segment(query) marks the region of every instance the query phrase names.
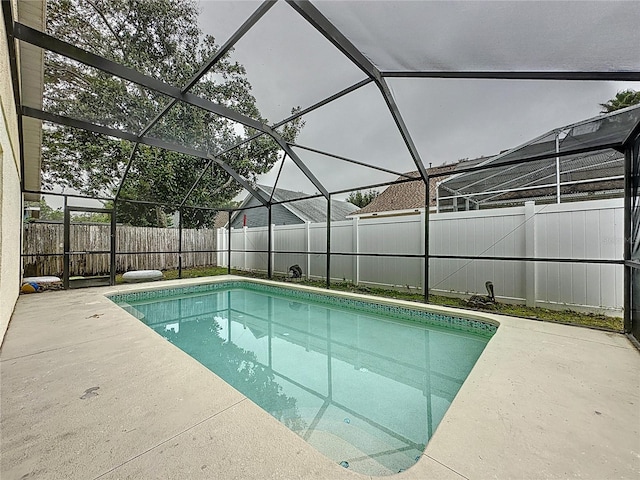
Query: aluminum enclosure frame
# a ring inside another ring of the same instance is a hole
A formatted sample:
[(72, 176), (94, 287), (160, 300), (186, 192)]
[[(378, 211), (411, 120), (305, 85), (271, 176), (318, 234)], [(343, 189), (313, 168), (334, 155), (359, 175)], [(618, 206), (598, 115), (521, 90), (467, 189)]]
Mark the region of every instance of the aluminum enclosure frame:
[[(385, 103), (425, 185), (426, 201), (425, 252), (418, 257), (425, 260), (424, 296), (428, 302), (428, 273), (429, 255), (428, 228), (430, 178), (441, 177), (447, 174), (429, 174), (416, 147), (386, 80), (388, 78), (444, 78), (531, 80), (640, 81), (640, 71), (566, 71), (517, 71), (456, 71), (425, 72), (417, 71), (381, 71), (326, 17), (308, 0), (286, 0), (291, 7), (366, 75), (365, 79), (310, 106), (270, 126), (266, 125), (223, 106), (189, 93), (190, 89), (272, 8), (276, 0), (264, 0), (208, 62), (181, 88), (176, 87), (74, 46), (16, 21), (12, 11), (11, 0), (1, 0), (10, 56), (10, 65), (19, 127), (24, 116), (90, 131), (130, 141), (134, 146), (114, 196), (104, 200), (113, 200), (116, 210), (123, 184), (134, 162), (139, 144), (143, 144), (207, 160), (199, 179), (215, 164), (221, 167), (266, 207), (271, 218), (271, 207), (281, 202), (273, 202), (272, 198), (266, 199), (244, 178), (218, 157), (261, 135), (268, 135), (277, 143), (283, 153), (291, 159), (327, 201), (326, 281), (329, 289), (331, 276), (330, 256), (345, 254), (331, 251), (330, 226), (330, 196), (368, 187), (358, 187), (350, 190), (330, 191), (317, 179), (292, 148), (310, 148), (283, 141), (276, 129), (312, 111), (347, 95), (370, 83), (375, 83)], [(162, 110), (139, 132), (126, 132), (31, 108), (21, 103), (16, 55), (19, 40), (48, 51), (54, 52), (172, 98)], [(258, 133), (221, 152), (206, 152), (150, 137), (147, 133), (179, 102), (194, 106), (216, 115), (255, 129)], [(598, 148), (624, 149), (629, 152), (627, 164), (637, 157), (638, 129), (638, 124), (622, 143), (598, 145)], [(492, 164), (490, 168), (504, 167), (552, 157), (593, 151), (595, 146), (552, 155), (540, 155)], [(373, 168), (406, 177), (403, 173), (368, 165), (364, 162), (313, 149), (315, 153), (365, 167)], [(625, 218), (631, 218), (629, 198), (631, 191), (627, 188), (625, 194)], [(180, 213), (191, 193), (197, 187), (197, 180), (179, 205), (174, 205)], [(396, 181), (369, 185), (368, 189), (417, 179), (402, 178)], [(455, 173), (480, 171), (488, 167), (481, 165), (461, 170)], [(21, 168), (24, 180), (23, 138), (20, 134)], [(544, 259), (528, 258), (518, 260), (535, 261), (571, 261), (567, 259)], [(203, 210), (229, 211), (229, 219), (235, 208), (203, 208)], [(25, 190), (23, 182), (21, 190), (25, 193), (51, 194), (51, 192)], [(268, 248), (269, 260), (268, 270), (270, 277), (272, 248), (271, 243)], [(630, 296), (630, 287), (625, 290), (625, 307)], [(152, 204), (143, 200), (126, 200), (133, 203)], [(625, 234), (625, 250), (631, 238)], [(628, 164), (626, 183), (630, 182)], [(631, 260), (625, 253), (625, 265)], [(496, 256), (495, 260), (513, 260)], [(232, 252), (230, 242), (228, 254)]]

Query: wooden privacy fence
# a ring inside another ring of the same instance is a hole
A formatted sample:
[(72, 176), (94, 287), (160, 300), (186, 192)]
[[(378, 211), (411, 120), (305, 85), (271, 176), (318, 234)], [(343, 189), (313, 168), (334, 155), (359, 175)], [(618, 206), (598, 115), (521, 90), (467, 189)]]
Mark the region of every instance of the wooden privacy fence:
[[(130, 270), (154, 269), (165, 270), (178, 268), (178, 260), (179, 228), (167, 228), (116, 226), (116, 269), (118, 273)], [(61, 276), (63, 271), (63, 256), (64, 228), (63, 224), (53, 223), (33, 223), (25, 225), (23, 245), (25, 275), (54, 275)], [(182, 263), (183, 267), (206, 266), (216, 265), (216, 240), (215, 231), (210, 229), (182, 229)], [(109, 251), (110, 224), (77, 224), (70, 226), (71, 252)], [(101, 275), (109, 272), (109, 254), (75, 254), (71, 256), (70, 267), (70, 275)], [(177, 252), (175, 253), (146, 253), (148, 252)], [(199, 253), (186, 253), (190, 251), (196, 251)]]

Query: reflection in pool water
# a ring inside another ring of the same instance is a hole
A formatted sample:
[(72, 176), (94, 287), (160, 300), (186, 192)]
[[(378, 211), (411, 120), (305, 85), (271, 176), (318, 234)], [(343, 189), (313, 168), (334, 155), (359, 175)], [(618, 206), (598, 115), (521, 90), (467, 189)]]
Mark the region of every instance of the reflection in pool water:
[(371, 475), (389, 475), (408, 468), (417, 460), (454, 397), (488, 341), (488, 337), (385, 318), (381, 316), (312, 302), (300, 302), (289, 297), (241, 289), (230, 289), (186, 296), (182, 298), (169, 297), (130, 303), (123, 306), (164, 337), (207, 367), (330, 458), (347, 468)]

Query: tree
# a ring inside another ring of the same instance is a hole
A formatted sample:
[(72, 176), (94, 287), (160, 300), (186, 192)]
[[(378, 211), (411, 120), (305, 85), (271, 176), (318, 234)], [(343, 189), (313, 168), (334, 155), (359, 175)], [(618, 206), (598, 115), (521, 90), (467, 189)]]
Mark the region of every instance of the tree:
[(640, 104), (640, 91), (635, 91), (631, 89), (629, 89), (622, 91), (618, 92), (615, 97), (609, 100), (605, 103), (600, 105), (602, 108), (601, 113), (607, 113), (615, 111), (624, 108), (635, 105)]
[[(54, 36), (170, 84), (182, 87), (219, 48), (212, 36), (202, 34), (197, 23), (198, 8), (196, 0), (49, 0), (47, 30)], [(168, 102), (168, 98), (137, 85), (49, 52), (45, 58), (45, 82), (44, 109), (50, 112), (136, 133), (140, 132)], [(43, 130), (43, 182), (45, 190), (55, 185), (76, 190), (90, 196), (114, 195), (134, 146), (129, 142), (82, 130), (47, 124)], [(116, 211), (119, 220), (126, 219), (127, 223), (161, 225), (174, 208), (159, 204), (180, 204), (203, 171), (208, 161), (140, 144), (121, 192), (121, 199), (147, 200), (154, 204), (118, 203)], [(150, 136), (199, 150), (216, 154), (256, 133), (251, 129), (179, 101), (149, 132)], [(265, 124), (269, 123), (260, 114), (243, 66), (232, 60), (228, 52), (189, 92), (233, 109)], [(280, 155), (279, 147), (270, 137), (264, 135), (220, 157), (251, 182), (259, 175), (270, 170)], [(242, 188), (218, 166), (208, 170), (190, 196), (186, 205), (215, 208), (230, 201)], [(213, 224), (214, 211), (184, 215), (185, 227)], [(299, 119), (278, 130), (285, 139), (293, 141), (303, 124)]]
[(85, 213), (75, 214), (71, 217), (71, 221), (75, 223), (111, 223), (111, 215), (107, 213), (87, 212)]
[(373, 201), (380, 193), (374, 190), (370, 190), (363, 193), (361, 191), (351, 192), (349, 196), (347, 197), (347, 201), (361, 208), (365, 207), (367, 205)]

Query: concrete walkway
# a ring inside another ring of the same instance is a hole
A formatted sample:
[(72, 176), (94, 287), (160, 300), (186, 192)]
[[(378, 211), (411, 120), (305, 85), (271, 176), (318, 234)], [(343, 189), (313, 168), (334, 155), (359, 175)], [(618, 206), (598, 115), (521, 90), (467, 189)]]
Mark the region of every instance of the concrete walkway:
[[(1, 448), (1, 480), (34, 478), (59, 479), (131, 478), (220, 479), (310, 478), (321, 479), (369, 478), (342, 468), (318, 452), (215, 375), (104, 297), (104, 293), (141, 287), (125, 286), (22, 296), (18, 302), (0, 354)], [(640, 354), (624, 336), (574, 327), (494, 316), (501, 325), (448, 411), (418, 464), (393, 479), (580, 478), (640, 478)], [(167, 287), (175, 281), (152, 285)]]

